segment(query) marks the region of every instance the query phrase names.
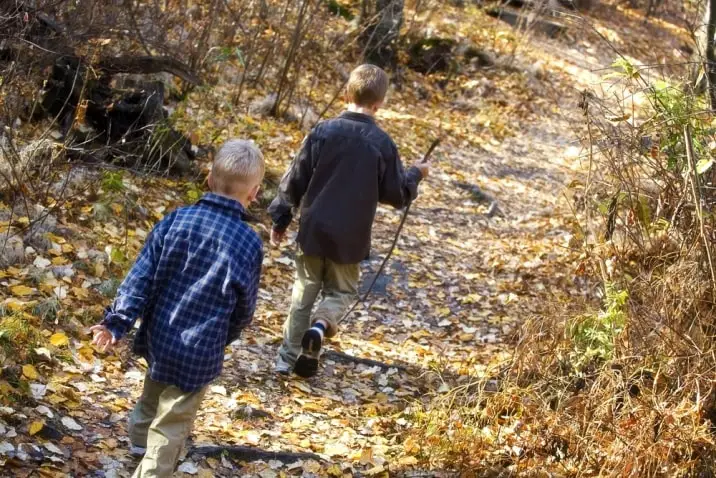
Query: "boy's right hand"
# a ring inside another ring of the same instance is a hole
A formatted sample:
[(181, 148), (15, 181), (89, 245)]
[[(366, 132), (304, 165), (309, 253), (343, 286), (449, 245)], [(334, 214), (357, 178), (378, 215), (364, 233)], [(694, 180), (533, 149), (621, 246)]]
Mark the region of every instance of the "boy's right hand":
[(286, 231), (284, 231), (280, 232), (272, 228), (271, 232), (270, 241), (271, 239), (271, 244), (275, 246), (279, 246), (283, 241), (285, 239)]
[(90, 330), (93, 334), (92, 344), (97, 345), (97, 347), (101, 349), (102, 352), (106, 352), (111, 349), (113, 345), (117, 344), (117, 341), (106, 326), (102, 325), (96, 325), (90, 328)]
[(427, 161), (422, 161), (422, 160), (418, 162), (413, 165), (421, 172), (422, 176), (423, 179), (427, 178), (429, 175), (430, 168), (432, 164), (429, 160)]

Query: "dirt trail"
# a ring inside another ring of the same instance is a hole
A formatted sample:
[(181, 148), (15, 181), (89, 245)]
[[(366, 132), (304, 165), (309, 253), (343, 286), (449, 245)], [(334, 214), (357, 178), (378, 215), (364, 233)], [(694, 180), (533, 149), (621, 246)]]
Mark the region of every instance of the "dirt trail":
[[(280, 454), (285, 452), (316, 453), (329, 462), (371, 471), (413, 463), (402, 442), (411, 420), (411, 403), (442, 388), (436, 371), (447, 372), (447, 386), (471, 376), (479, 376), (509, 353), (509, 336), (526, 316), (541, 312), (554, 294), (581, 292), (573, 280), (569, 260), (570, 214), (561, 193), (574, 174), (564, 157), (577, 150), (568, 117), (556, 112), (536, 123), (527, 125), (515, 136), (480, 149), (441, 147), (433, 175), (422, 187), (422, 194), (412, 210), (394, 256), (367, 305), (344, 322), (340, 336), (328, 346), (333, 351), (324, 358), (320, 375), (310, 380), (279, 377), (271, 371), (289, 298), (293, 247), (267, 253), (267, 273), (261, 293), (261, 306), (254, 324), (230, 352), (222, 378), (212, 387), (202, 408), (192, 439), (193, 446), (248, 446), (279, 453), (275, 456), (254, 456), (243, 449), (229, 450), (244, 459), (262, 458), (241, 469), (242, 474), (260, 473), (264, 477), (296, 467), (322, 476), (328, 470), (309, 458)], [(381, 208), (375, 230), (372, 260), (362, 266), (364, 281), (370, 278), (390, 244), (400, 212)], [(111, 404), (114, 397), (134, 398), (140, 391), (139, 365), (118, 381), (110, 380), (104, 392), (92, 398), (99, 408)], [(236, 477), (236, 462), (214, 458), (207, 461), (190, 452), (183, 469)], [(489, 218), (485, 193), (498, 201), (499, 211)], [(346, 355), (381, 362), (375, 366), (347, 359)], [(126, 436), (121, 422), (112, 425), (120, 441)], [(124, 470), (131, 469), (132, 461), (125, 457), (118, 461)], [(563, 100), (574, 108), (578, 98), (576, 93)]]

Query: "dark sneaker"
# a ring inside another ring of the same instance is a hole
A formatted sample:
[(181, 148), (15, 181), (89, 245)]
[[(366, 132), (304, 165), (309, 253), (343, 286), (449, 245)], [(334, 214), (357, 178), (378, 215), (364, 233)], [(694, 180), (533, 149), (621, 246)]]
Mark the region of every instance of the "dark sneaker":
[(298, 358), (294, 367), (294, 372), (298, 375), (304, 378), (309, 378), (315, 375), (318, 370), (318, 358), (319, 360), (322, 344), (323, 334), (321, 329), (312, 326), (304, 335), (302, 339), (302, 353)]

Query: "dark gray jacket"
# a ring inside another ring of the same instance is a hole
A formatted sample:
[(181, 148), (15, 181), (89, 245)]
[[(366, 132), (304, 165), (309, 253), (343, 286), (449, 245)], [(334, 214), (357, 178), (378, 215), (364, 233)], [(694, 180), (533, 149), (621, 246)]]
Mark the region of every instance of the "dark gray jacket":
[(269, 211), (277, 231), (285, 231), (292, 220), (295, 209), (301, 208), (298, 243), (306, 255), (324, 257), (341, 264), (355, 264), (367, 258), (370, 252), (371, 228), (379, 201), (401, 209), (415, 198), (422, 173), (413, 166), (406, 172), (402, 166), (396, 146), (387, 133), (378, 127), (372, 117), (360, 113), (346, 112), (336, 118), (318, 124), (305, 138), (300, 151), (281, 181), (278, 194), (270, 206)]

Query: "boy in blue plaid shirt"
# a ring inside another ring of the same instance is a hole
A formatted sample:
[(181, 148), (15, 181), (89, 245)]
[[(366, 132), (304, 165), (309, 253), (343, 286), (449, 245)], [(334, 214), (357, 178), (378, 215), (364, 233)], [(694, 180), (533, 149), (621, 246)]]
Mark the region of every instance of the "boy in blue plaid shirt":
[(258, 235), (244, 222), (247, 207), (257, 196), (264, 173), (264, 160), (258, 148), (248, 141), (230, 140), (218, 150), (208, 181), (211, 191), (193, 206), (178, 209), (164, 218), (155, 226), (137, 260), (119, 289), (115, 301), (108, 309), (102, 322), (92, 328), (94, 343), (105, 350), (113, 345), (130, 331), (138, 317), (142, 319), (134, 344), (135, 352), (145, 357), (149, 365), (145, 379), (143, 392), (130, 418), (129, 431), (134, 453), (145, 454), (133, 477), (168, 477), (173, 474), (183, 445), (190, 432), (199, 406), (209, 384), (222, 370), (225, 347), (239, 337), (241, 330), (251, 322), (255, 310), (263, 255), (262, 243)]

